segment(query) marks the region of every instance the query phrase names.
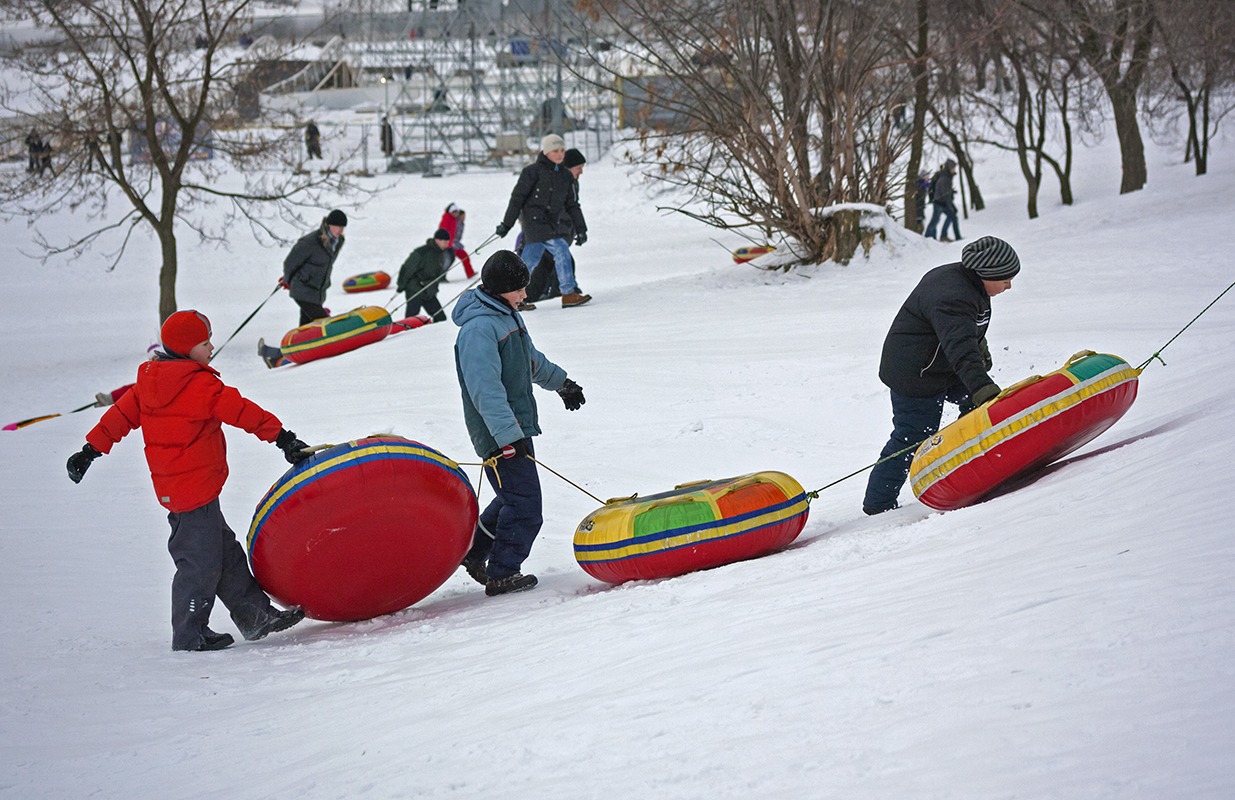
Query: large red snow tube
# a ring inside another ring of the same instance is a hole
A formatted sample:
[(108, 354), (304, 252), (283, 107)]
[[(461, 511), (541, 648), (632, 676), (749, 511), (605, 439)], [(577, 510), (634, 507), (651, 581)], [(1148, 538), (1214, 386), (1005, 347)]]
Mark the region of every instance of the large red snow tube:
[(305, 363), (314, 360), (344, 353), (383, 339), (390, 333), (392, 325), (390, 314), (381, 307), (363, 306), (343, 314), (318, 320), (290, 331), (282, 339), (280, 350), (284, 358), (296, 363)]
[(575, 559), (589, 575), (609, 583), (669, 577), (759, 556), (789, 545), (804, 528), (810, 505), (802, 487), (792, 477), (780, 472), (767, 471), (730, 479), (687, 484), (657, 495), (611, 500), (580, 522), (574, 538)]
[(359, 293), (384, 289), (391, 284), (391, 276), (383, 271), (375, 271), (350, 277), (344, 281), (342, 289), (347, 293)]
[(1140, 371), (1116, 356), (1083, 351), (1073, 356), (1062, 368), (1043, 377), (1034, 376), (1005, 390), (994, 400), (965, 415), (924, 442), (915, 453), (910, 472), (911, 487), (920, 501), (934, 509), (949, 510), (973, 504), (1009, 481), (1047, 465), (1091, 441), (1118, 421), (1135, 401)]
[(457, 568), (470, 547), (478, 516), (477, 501), (469, 480), (457, 464), (431, 448), (398, 436), (371, 436), (316, 453), (284, 474), (258, 505), (248, 534), (247, 545), (253, 573), (263, 588), (282, 604), (300, 606), (311, 618), (334, 621), (366, 619), (406, 608), (434, 592)]

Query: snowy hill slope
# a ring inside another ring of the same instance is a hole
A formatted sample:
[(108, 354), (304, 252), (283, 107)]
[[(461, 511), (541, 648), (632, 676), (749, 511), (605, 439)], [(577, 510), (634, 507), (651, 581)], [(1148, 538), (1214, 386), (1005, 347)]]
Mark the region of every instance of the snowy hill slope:
[[(305, 623), (290, 632), (214, 654), (170, 653), (165, 515), (154, 501), (137, 436), (125, 440), (75, 487), (63, 467), (99, 414), (95, 409), (0, 435), (0, 604), (5, 656), (0, 674), (0, 798), (391, 797), (612, 797), (1219, 798), (1235, 792), (1228, 756), (1235, 745), (1235, 595), (1230, 453), (1235, 429), (1235, 297), (1225, 297), (1144, 372), (1137, 402), (1117, 426), (1019, 492), (943, 515), (902, 496), (903, 509), (869, 519), (859, 512), (864, 474), (823, 492), (798, 543), (780, 554), (669, 580), (605, 587), (575, 566), (569, 542), (595, 501), (545, 473), (546, 525), (526, 567), (542, 580), (533, 592), (490, 600), (461, 573), (412, 609), (360, 624)], [(959, 246), (915, 241), (843, 267), (828, 264), (787, 275), (734, 266), (706, 228), (656, 212), (616, 167), (590, 164), (581, 186), (592, 239), (578, 251), (580, 283), (597, 298), (581, 310), (546, 304), (526, 317), (537, 346), (586, 388), (587, 406), (573, 414), (544, 392), (539, 458), (601, 497), (657, 492), (686, 481), (778, 468), (813, 489), (874, 461), (890, 427), (887, 392), (875, 376), (880, 344), (896, 309), (924, 270), (959, 256)], [(1201, 180), (1160, 152), (1146, 190), (1120, 198), (1108, 147), (1086, 153), (1074, 208), (1044, 203), (1044, 218), (1028, 222), (1010, 163), (986, 166), (989, 210), (960, 222), (965, 236), (1000, 235), (1017, 247), (1025, 266), (1012, 291), (995, 299), (990, 338), (1001, 385), (1054, 369), (1085, 347), (1143, 362), (1234, 278), (1235, 159), (1225, 150)], [(0, 228), (7, 291), (0, 300), (0, 412), (6, 421), (73, 408), (128, 381), (156, 332), (154, 247), (107, 273), (94, 260), (42, 268), (19, 253), (30, 237), (19, 221)], [(224, 378), (314, 444), (386, 430), (418, 439), (462, 461), (473, 460), (460, 412), (449, 324), (412, 331), (340, 358), (269, 372), (251, 352), (258, 335), (274, 340), (295, 323), (295, 307), (280, 294), (216, 360)], [(489, 173), (406, 180), (353, 216), (328, 306), (355, 304), (337, 288), (349, 274), (397, 267), (453, 199), (469, 210), (469, 244), (485, 238), (503, 209), (513, 176)], [(184, 249), (179, 303), (208, 313), (219, 344), (271, 290), (284, 254), (237, 239), (230, 252)], [(258, 499), (286, 467), (277, 450), (235, 430), (222, 509), (242, 538)], [(68, 217), (43, 223), (68, 232), (82, 223)], [(234, 631), (220, 610), (215, 629)]]

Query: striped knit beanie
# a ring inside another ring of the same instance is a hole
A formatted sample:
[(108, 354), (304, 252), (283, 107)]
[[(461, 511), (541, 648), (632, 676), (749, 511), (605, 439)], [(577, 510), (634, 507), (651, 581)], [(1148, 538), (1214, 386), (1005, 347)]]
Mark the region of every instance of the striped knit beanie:
[(971, 270), (984, 280), (997, 281), (1010, 279), (1020, 271), (1020, 261), (1013, 248), (1006, 242), (996, 237), (986, 236), (969, 243), (963, 248), (961, 261), (964, 267)]

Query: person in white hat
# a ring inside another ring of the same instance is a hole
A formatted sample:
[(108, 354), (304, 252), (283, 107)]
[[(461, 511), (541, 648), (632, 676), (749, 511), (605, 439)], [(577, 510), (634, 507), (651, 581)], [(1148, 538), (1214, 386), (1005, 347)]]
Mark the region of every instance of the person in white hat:
[(540, 152), (535, 162), (524, 168), (512, 192), (504, 218), (496, 227), (498, 237), (504, 237), (518, 220), (522, 227), (524, 243), (522, 259), (531, 271), (547, 249), (552, 254), (561, 287), (563, 307), (579, 306), (589, 301), (592, 296), (579, 293), (576, 283), (568, 239), (573, 234), (575, 244), (580, 246), (587, 241), (586, 224), (574, 190), (574, 177), (562, 163), (566, 154), (565, 142), (560, 135), (548, 134), (542, 139)]

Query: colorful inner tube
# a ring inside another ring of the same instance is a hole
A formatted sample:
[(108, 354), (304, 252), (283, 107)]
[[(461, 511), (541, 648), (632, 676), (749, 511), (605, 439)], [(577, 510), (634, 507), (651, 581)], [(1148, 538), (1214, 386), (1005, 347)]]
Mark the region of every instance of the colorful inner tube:
[(766, 245), (760, 246), (750, 246), (740, 247), (734, 250), (732, 256), (735, 263), (739, 264), (744, 263), (776, 250), (775, 246)]
[(392, 322), (391, 335), (425, 326), (432, 323), (430, 317), (423, 315), (416, 315)]
[(792, 477), (780, 472), (766, 471), (724, 480), (687, 484), (658, 495), (611, 500), (580, 522), (573, 539), (576, 562), (591, 576), (610, 583), (669, 577), (759, 556), (787, 546), (798, 536), (806, 523), (810, 505), (802, 487)]
[(1140, 371), (1116, 356), (1083, 351), (1070, 358), (1063, 368), (1044, 376), (1034, 376), (1003, 391), (999, 396), (949, 425), (921, 444), (914, 457), (909, 476), (914, 494), (923, 503), (938, 510), (952, 510), (975, 503), (1011, 479), (1023, 476), (1064, 456), (1091, 441), (1118, 421), (1135, 401)]
[(359, 293), (380, 290), (389, 287), (392, 277), (384, 271), (376, 271), (349, 277), (343, 284), (343, 290), (347, 293)]
[(344, 314), (318, 320), (290, 331), (282, 339), (281, 350), (284, 357), (295, 363), (303, 363), (344, 353), (385, 338), (391, 331), (392, 321), (389, 313), (379, 306), (363, 306)]
[(457, 464), (432, 448), (400, 437), (385, 435), (360, 439), (316, 453), (284, 474), (258, 505), (247, 538), (250, 565), (260, 585), (281, 604), (301, 606), (308, 616), (321, 620), (344, 621), (366, 619), (406, 608), (432, 593), (453, 574), (470, 548), (478, 514), (476, 497), (469, 480)]

